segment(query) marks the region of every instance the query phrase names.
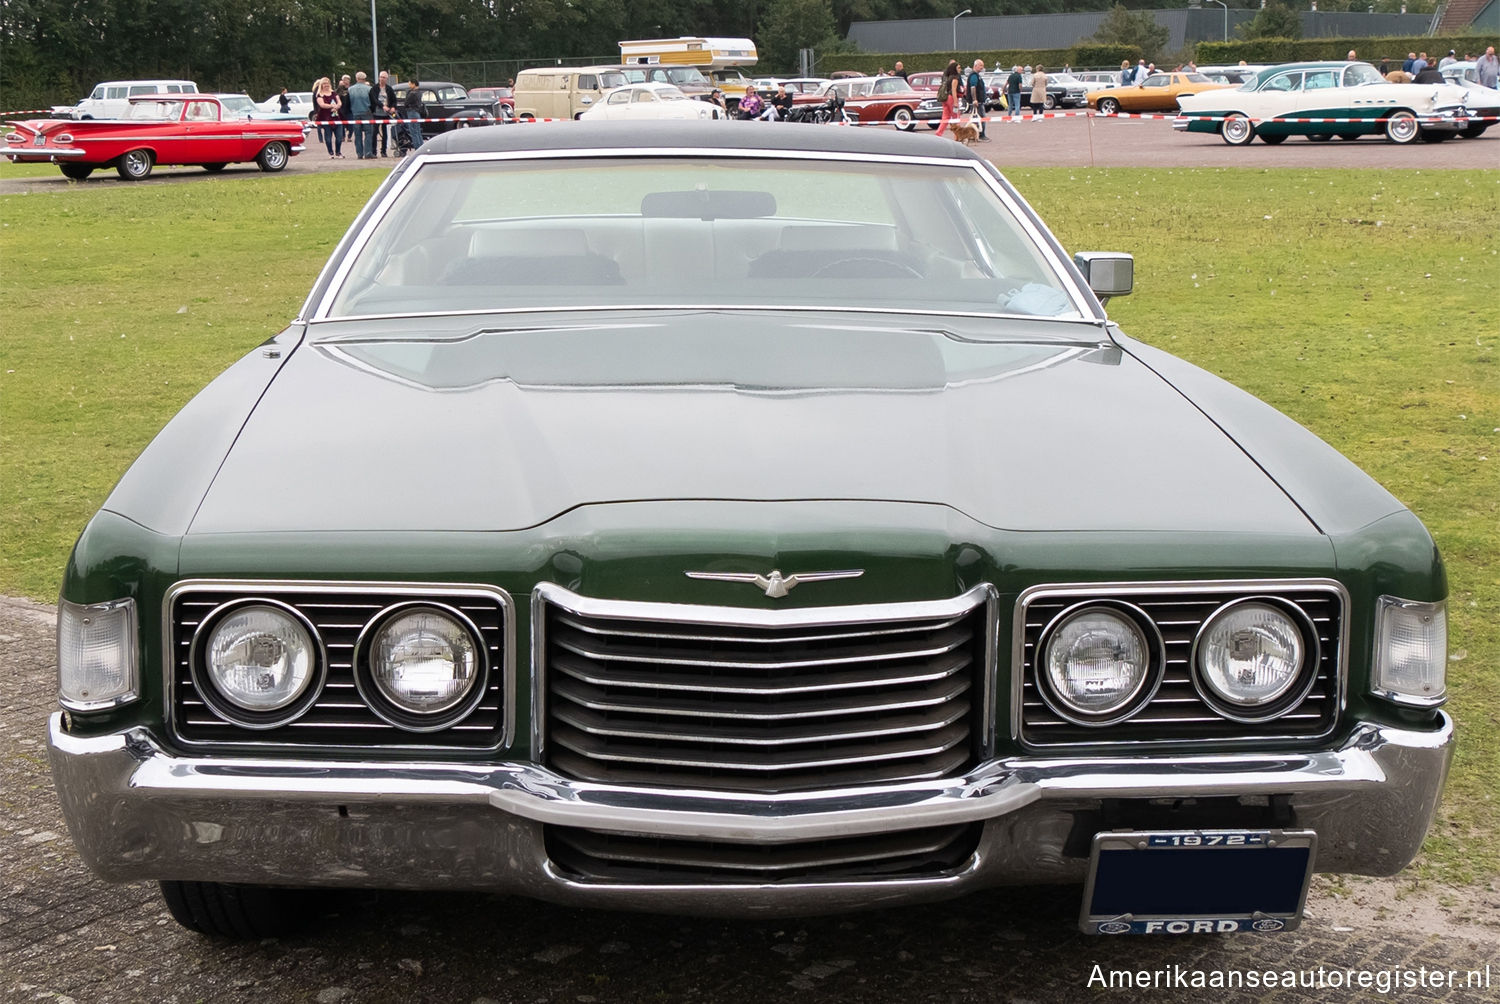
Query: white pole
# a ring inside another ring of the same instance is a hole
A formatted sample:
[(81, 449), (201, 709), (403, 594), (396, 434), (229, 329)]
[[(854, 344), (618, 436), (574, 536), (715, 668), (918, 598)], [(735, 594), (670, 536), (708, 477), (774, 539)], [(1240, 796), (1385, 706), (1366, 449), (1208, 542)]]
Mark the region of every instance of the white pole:
[(372, 82), (378, 82), (380, 69), (378, 50), (378, 40), (376, 10), (376, 0), (370, 0), (372, 36), (373, 73), (371, 78)]

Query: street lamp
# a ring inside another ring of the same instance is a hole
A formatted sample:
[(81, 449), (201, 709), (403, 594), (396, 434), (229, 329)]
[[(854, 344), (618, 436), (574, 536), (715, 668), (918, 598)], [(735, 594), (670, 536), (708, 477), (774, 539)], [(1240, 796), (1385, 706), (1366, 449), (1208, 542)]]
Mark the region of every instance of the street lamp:
[(1208, 2), (1215, 3), (1224, 8), (1223, 19), (1223, 40), (1227, 42), (1227, 4), (1222, 0), (1208, 0)]
[(953, 49), (957, 52), (957, 37), (956, 30), (957, 20), (963, 16), (973, 13), (971, 9), (965, 9), (952, 18), (953, 26)]
[(378, 51), (378, 43), (376, 9), (376, 0), (370, 0), (371, 16), (373, 72), (372, 81), (378, 82), (380, 70)]

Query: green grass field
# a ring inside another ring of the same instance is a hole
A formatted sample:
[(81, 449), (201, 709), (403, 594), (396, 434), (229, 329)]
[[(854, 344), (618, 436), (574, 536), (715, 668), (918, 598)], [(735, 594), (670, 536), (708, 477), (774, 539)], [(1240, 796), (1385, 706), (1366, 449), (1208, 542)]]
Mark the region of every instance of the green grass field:
[[(1460, 745), (1443, 812), (1422, 860), (1426, 875), (1454, 884), (1500, 876), (1500, 855), (1489, 836), (1500, 830), (1500, 370), (1500, 171), (1128, 170), (1034, 169), (1008, 175), (1070, 249), (1121, 250), (1137, 255), (1136, 292), (1111, 304), (1111, 313), (1136, 337), (1168, 349), (1246, 388), (1314, 430), (1392, 490), (1428, 524), (1444, 553), (1450, 574), (1450, 708), (1461, 725)], [(292, 318), (330, 250), (385, 172), (299, 175), (283, 175), (143, 186), (112, 182), (0, 196), (0, 289), (5, 307), (0, 380), (0, 593), (52, 601), (72, 540), (131, 460), (173, 413), (210, 378)]]

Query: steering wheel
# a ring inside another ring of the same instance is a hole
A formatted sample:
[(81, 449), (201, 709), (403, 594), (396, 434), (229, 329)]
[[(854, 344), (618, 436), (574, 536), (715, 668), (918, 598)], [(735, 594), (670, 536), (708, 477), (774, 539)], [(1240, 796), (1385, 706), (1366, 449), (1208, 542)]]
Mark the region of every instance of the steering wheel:
[(850, 256), (831, 261), (823, 265), (812, 273), (812, 278), (923, 278), (922, 274), (908, 265), (885, 258), (869, 256)]

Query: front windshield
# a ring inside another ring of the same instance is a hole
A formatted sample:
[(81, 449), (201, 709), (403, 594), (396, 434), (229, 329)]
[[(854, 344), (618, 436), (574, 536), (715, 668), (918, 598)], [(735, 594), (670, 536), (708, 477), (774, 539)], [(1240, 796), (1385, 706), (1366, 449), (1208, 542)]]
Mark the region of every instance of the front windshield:
[(252, 100), (247, 96), (221, 96), (220, 103), (224, 117), (228, 118), (233, 117), (247, 116), (254, 112), (259, 110)]
[(333, 317), (498, 309), (638, 305), (716, 305), (855, 306), (1078, 318), (1082, 312), (1055, 267), (976, 168), (777, 157), (681, 157), (425, 163), (375, 226), (325, 312)]
[(657, 94), (662, 101), (671, 101), (688, 100), (687, 95), (677, 88), (664, 86), (657, 90)]
[(667, 70), (667, 76), (671, 83), (680, 86), (684, 84), (708, 87), (710, 82), (697, 68), (689, 67), (675, 67)]

